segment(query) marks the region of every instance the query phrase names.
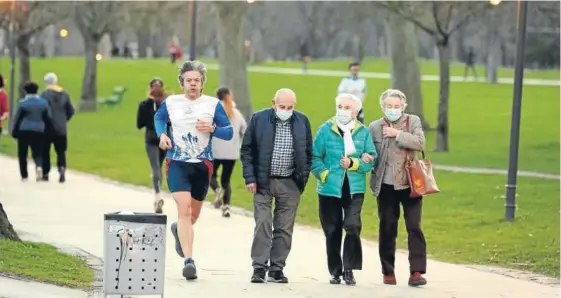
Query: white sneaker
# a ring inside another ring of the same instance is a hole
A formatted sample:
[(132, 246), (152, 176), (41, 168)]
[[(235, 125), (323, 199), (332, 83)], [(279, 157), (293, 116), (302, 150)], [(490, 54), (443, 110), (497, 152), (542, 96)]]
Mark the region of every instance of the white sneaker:
[(159, 194), (156, 194), (154, 203), (154, 207), (155, 213), (159, 213), (159, 214), (163, 213), (163, 209), (162, 209), (164, 204), (164, 200), (161, 198)]
[(224, 192), (222, 188), (218, 188), (215, 194), (214, 206), (217, 210), (218, 209), (223, 205), (223, 194)]
[(41, 167), (37, 167), (36, 170), (36, 181), (42, 181), (43, 175), (42, 169)]
[(227, 217), (227, 218), (231, 216), (230, 214), (230, 210), (229, 205), (224, 205), (222, 208), (222, 215), (223, 217)]

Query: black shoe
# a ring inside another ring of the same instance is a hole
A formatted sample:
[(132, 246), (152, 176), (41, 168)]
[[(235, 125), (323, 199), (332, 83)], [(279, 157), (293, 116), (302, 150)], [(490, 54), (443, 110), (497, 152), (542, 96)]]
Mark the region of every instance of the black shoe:
[(343, 279), (347, 285), (356, 285), (356, 281), (353, 274), (352, 270), (345, 270), (343, 274)]
[(265, 269), (261, 269), (255, 269), (251, 278), (251, 283), (264, 283), (265, 281), (265, 277), (266, 273)]
[(178, 235), (177, 228), (177, 222), (175, 222), (171, 224), (171, 229), (173, 237), (174, 235), (175, 241), (175, 248), (178, 255), (183, 258), (184, 256), (180, 242)]
[(59, 183), (64, 183), (66, 181), (65, 178), (65, 171), (64, 167), (60, 167), (59, 170)]
[(42, 181), (47, 182), (49, 181), (49, 176), (47, 175), (43, 175), (42, 180)]
[(340, 284), (341, 282), (341, 280), (340, 275), (332, 275), (329, 281), (330, 284)]
[(194, 280), (198, 278), (196, 272), (196, 267), (193, 259), (189, 258), (190, 259), (186, 259), (184, 263), (184, 267), (182, 273), (184, 277), (188, 280)]
[(284, 275), (282, 271), (269, 271), (268, 276), (268, 280), (269, 282), (282, 283), (288, 283), (288, 280)]

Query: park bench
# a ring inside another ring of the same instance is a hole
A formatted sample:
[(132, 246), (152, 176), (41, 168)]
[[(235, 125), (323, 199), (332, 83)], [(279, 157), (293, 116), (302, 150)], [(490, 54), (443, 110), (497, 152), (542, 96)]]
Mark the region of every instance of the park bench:
[(124, 94), (127, 90), (125, 87), (121, 86), (118, 86), (114, 87), (111, 94), (106, 98), (98, 98), (97, 100), (98, 104), (100, 104), (106, 106), (116, 106), (120, 105), (123, 99)]

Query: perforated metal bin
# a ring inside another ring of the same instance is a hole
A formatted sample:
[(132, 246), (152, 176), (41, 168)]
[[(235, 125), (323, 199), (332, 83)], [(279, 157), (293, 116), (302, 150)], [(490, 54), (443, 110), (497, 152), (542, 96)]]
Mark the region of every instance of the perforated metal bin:
[(117, 213), (104, 214), (104, 297), (111, 295), (159, 295), (163, 298), (165, 277), (165, 255), (167, 216), (162, 214), (148, 213)]

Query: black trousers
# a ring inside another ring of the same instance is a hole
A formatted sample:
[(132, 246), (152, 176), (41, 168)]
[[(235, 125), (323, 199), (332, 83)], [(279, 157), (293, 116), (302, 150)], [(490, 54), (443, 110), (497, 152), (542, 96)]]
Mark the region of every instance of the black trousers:
[(398, 232), (398, 223), (400, 215), (400, 203), (403, 207), (403, 210), (406, 228), (408, 235), (408, 245), (410, 269), (410, 273), (417, 272), (422, 274), (426, 273), (426, 242), (421, 227), (422, 205), (422, 197), (414, 198), (409, 198), (410, 189), (399, 190), (395, 190), (393, 185), (382, 184), (380, 193), (377, 199), (378, 209), (378, 213), (380, 221), (379, 228), (379, 253), (383, 275), (394, 274), (396, 243), (396, 239)]
[(21, 178), (28, 178), (27, 161), (28, 154), (30, 148), (31, 150), (33, 159), (36, 167), (43, 167), (42, 158), (45, 134), (43, 133), (27, 131), (18, 131), (17, 142), (18, 158)]
[[(351, 198), (348, 178), (345, 176), (343, 184), (343, 194), (342, 198), (332, 197), (319, 195), (319, 214), (320, 220), (326, 239), (326, 244), (328, 267), (330, 274), (340, 276), (343, 270), (362, 270), (362, 248), (360, 234), (362, 225), (361, 222), (361, 212), (364, 199), (364, 194), (354, 194)], [(343, 253), (341, 258), (342, 231), (345, 230), (345, 237), (343, 245)]]
[(67, 135), (49, 135), (45, 137), (43, 156), (43, 176), (48, 176), (51, 169), (51, 161), (50, 156), (51, 150), (51, 146), (54, 145), (55, 152), (57, 157), (57, 167), (59, 172), (66, 168), (66, 161), (67, 139)]
[[(231, 200), (231, 188), (230, 184), (231, 176), (232, 175), (236, 160), (228, 160), (216, 159), (213, 161), (214, 169), (211, 179), (210, 187), (216, 192), (219, 187), (221, 187), (224, 191), (223, 197), (223, 201), (225, 205), (229, 205)], [(217, 177), (217, 173), (221, 165), (223, 166), (222, 172), (220, 176), (220, 186), (218, 185)]]

